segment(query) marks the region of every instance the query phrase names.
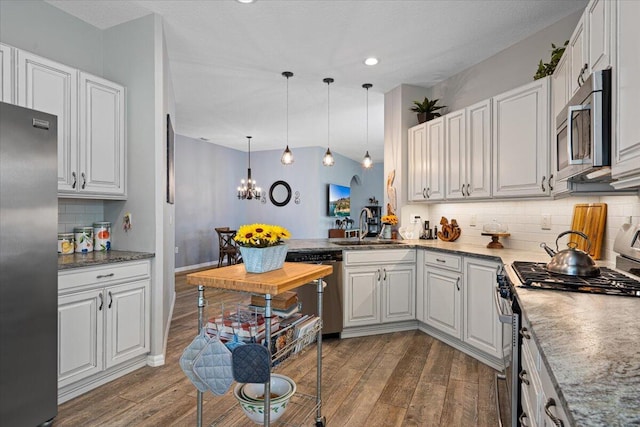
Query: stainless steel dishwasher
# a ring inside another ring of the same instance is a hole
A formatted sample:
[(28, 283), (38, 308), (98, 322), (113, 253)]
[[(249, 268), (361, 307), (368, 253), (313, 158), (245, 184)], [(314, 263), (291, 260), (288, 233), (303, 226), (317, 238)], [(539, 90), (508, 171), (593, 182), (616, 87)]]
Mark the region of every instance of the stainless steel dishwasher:
[[(333, 274), (323, 278), (326, 284), (323, 297), (323, 311), (322, 315), (323, 327), (323, 336), (328, 335), (338, 335), (342, 332), (343, 326), (343, 298), (342, 251), (323, 251), (319, 252), (301, 251), (292, 251), (287, 254), (286, 261), (291, 262), (298, 262), (324, 264), (333, 266)], [(318, 315), (317, 310), (317, 289), (316, 284), (312, 283), (303, 286), (296, 289), (299, 301), (302, 303), (302, 312), (305, 314), (313, 314)]]

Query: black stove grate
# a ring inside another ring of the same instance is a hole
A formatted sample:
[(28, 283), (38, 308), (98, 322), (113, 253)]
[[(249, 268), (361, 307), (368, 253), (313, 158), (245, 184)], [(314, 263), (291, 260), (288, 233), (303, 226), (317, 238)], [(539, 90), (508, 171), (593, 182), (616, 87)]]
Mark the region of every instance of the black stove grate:
[(546, 264), (542, 263), (515, 261), (512, 265), (521, 282), (523, 287), (549, 289), (578, 292), (596, 293), (603, 294), (640, 297), (640, 281), (634, 279), (621, 273), (605, 267), (600, 267), (601, 273), (599, 277), (587, 278), (560, 274), (549, 272), (546, 268)]

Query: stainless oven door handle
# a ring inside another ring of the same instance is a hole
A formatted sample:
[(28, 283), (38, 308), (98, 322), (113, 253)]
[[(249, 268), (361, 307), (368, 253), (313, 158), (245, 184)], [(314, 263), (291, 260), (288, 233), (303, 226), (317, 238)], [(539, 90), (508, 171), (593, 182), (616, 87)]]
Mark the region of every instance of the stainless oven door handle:
[(513, 312), (509, 308), (509, 304), (502, 304), (500, 300), (502, 299), (504, 302), (508, 302), (499, 296), (499, 290), (497, 287), (494, 294), (494, 300), (497, 310), (500, 323), (511, 324), (513, 323)]
[(573, 159), (573, 152), (572, 148), (573, 144), (572, 132), (573, 116), (573, 112), (580, 111), (590, 110), (592, 106), (588, 105), (579, 105), (575, 106), (568, 106), (567, 119), (567, 151), (568, 157), (567, 157), (569, 165), (576, 165), (585, 163), (585, 159)]

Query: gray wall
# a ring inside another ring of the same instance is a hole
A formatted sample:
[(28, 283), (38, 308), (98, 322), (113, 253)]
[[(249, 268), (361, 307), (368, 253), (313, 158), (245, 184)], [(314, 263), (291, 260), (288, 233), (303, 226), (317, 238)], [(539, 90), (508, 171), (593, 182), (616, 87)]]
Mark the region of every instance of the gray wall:
[(70, 66), (98, 75), (102, 75), (103, 60), (101, 47), (102, 39), (102, 31), (42, 1), (0, 1), (0, 41)]
[[(520, 86), (532, 81), (540, 59), (547, 63), (550, 59), (551, 44), (561, 45), (568, 39), (579, 21), (582, 11), (564, 18), (541, 31), (516, 44), (430, 88), (429, 97), (441, 99), (440, 104), (449, 107), (444, 112), (450, 112), (474, 104), (474, 103)], [(587, 0), (579, 0), (586, 6)]]
[[(295, 163), (285, 167), (280, 162), (281, 150), (252, 151), (251, 157), (252, 175), (264, 192), (267, 203), (237, 199), (235, 190), (242, 178), (246, 178), (248, 153), (231, 149), (177, 134), (176, 142), (176, 245), (179, 249), (175, 264), (177, 269), (211, 264), (218, 259), (217, 237), (214, 227), (228, 226), (235, 229), (241, 225), (256, 222), (278, 224), (287, 227), (295, 239), (314, 238), (327, 238), (327, 229), (333, 226), (335, 219), (327, 216), (327, 183), (349, 186), (353, 177), (357, 176), (361, 184), (354, 192), (353, 202), (354, 216), (372, 195), (381, 201), (383, 192), (382, 165), (377, 163), (372, 170), (364, 171), (359, 163), (336, 154), (336, 164), (331, 168), (322, 167), (321, 159), (325, 149), (319, 147), (305, 148), (293, 148)], [(285, 180), (292, 187), (292, 201), (284, 207), (277, 207), (270, 202), (268, 194), (271, 185), (278, 180)], [(296, 191), (300, 192), (300, 203), (296, 204), (293, 199)]]

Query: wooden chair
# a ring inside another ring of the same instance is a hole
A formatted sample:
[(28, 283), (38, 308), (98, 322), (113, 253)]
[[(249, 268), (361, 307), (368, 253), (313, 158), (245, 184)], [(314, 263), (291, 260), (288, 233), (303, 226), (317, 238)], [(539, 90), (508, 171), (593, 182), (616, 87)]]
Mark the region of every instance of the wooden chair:
[(240, 252), (234, 238), (237, 230), (230, 230), (229, 227), (214, 228), (218, 235), (219, 243), (219, 256), (218, 267), (221, 267), (226, 257), (227, 261), (226, 265), (230, 265), (238, 263), (240, 256)]

